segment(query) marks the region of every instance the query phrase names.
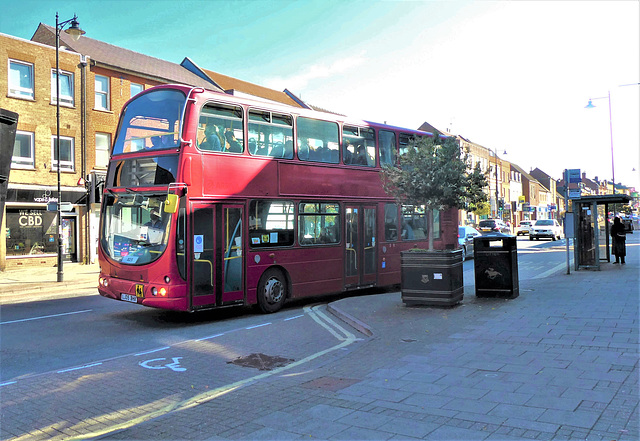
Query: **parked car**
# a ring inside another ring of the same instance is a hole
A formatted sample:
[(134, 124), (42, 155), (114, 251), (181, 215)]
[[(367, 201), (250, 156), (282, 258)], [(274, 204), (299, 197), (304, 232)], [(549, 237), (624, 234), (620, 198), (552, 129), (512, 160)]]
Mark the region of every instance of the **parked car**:
[(529, 234), (529, 239), (533, 241), (534, 237), (537, 241), (541, 238), (550, 238), (555, 241), (562, 238), (562, 228), (559, 224), (557, 220), (553, 219), (542, 219), (536, 221), (532, 227)]
[(533, 221), (528, 220), (524, 220), (520, 222), (520, 223), (516, 228), (516, 234), (517, 236), (522, 235), (528, 235), (531, 229), (533, 222)]
[(505, 224), (502, 220), (498, 219), (487, 219), (479, 221), (479, 231), (483, 234), (494, 233), (498, 233), (511, 234), (510, 227)]
[(458, 240), (460, 248), (463, 250), (463, 261), (468, 258), (473, 257), (474, 253), (474, 237), (481, 236), (480, 232), (474, 228), (469, 226), (459, 226), (458, 231)]

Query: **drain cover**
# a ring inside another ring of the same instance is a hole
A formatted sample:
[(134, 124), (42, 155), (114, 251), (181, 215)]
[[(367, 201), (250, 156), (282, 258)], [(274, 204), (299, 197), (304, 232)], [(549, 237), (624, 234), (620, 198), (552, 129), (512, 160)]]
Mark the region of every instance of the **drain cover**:
[(255, 353), (244, 357), (240, 357), (232, 361), (227, 362), (228, 364), (232, 364), (244, 367), (256, 368), (260, 370), (272, 370), (272, 369), (285, 366), (295, 360), (276, 356), (271, 356), (260, 353)]

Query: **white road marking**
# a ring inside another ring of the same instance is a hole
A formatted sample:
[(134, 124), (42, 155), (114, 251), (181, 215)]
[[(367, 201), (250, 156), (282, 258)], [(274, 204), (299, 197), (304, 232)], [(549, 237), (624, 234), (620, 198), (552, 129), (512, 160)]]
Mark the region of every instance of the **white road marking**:
[(63, 370), (57, 371), (57, 373), (62, 373), (79, 370), (96, 366), (103, 364), (101, 362), (97, 362), (97, 363), (90, 364), (72, 368), (67, 369)]
[(0, 325), (15, 323), (30, 321), (43, 319), (63, 316), (70, 315), (78, 314), (83, 313), (90, 312), (93, 310), (80, 310), (82, 311), (78, 311), (58, 314), (43, 316), (36, 317), (25, 319), (15, 320), (3, 322), (0, 322)]
[(168, 349), (170, 349), (170, 347), (162, 347), (164, 348), (160, 348), (139, 353), (134, 355), (135, 356), (147, 355), (148, 354), (157, 352), (162, 351)]
[(248, 327), (244, 328), (247, 330), (249, 330), (265, 326), (271, 325), (272, 323), (268, 322), (270, 323), (265, 323)]

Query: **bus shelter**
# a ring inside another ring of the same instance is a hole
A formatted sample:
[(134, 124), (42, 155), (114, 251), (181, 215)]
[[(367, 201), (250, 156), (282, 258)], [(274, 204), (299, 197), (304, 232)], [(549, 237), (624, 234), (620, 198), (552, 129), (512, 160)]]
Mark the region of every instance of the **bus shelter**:
[(601, 262), (611, 262), (611, 245), (610, 230), (611, 224), (608, 219), (611, 206), (615, 204), (628, 204), (631, 200), (631, 196), (624, 194), (584, 196), (577, 198), (572, 198), (574, 217), (574, 230), (575, 234), (574, 251), (575, 270), (585, 269), (600, 270)]

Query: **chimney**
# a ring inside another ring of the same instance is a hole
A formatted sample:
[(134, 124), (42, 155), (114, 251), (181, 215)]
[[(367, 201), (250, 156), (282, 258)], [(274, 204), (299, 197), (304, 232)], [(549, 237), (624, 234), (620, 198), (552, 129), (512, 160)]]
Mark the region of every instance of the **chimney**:
[(582, 178), (583, 180), (586, 179), (586, 172), (582, 172)]

